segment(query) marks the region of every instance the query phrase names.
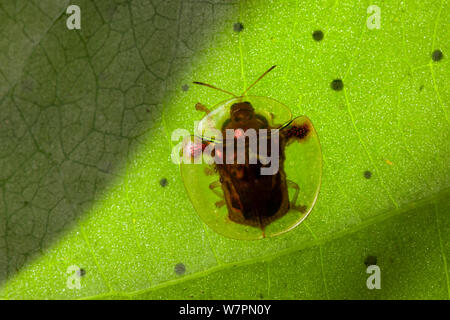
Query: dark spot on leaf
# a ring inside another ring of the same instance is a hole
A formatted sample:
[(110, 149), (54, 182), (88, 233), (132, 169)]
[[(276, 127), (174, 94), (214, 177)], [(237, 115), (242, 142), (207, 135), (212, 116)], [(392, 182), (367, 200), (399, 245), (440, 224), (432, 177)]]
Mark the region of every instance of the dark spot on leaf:
[(233, 26), (233, 28), (235, 32), (239, 32), (243, 31), (244, 27), (242, 23), (240, 22), (236, 22)]
[(432, 54), (432, 60), (438, 62), (436, 61), (440, 61), (443, 57), (443, 54), (441, 50), (435, 50)]
[(174, 269), (176, 274), (179, 275), (183, 275), (185, 273), (186, 269), (185, 265), (182, 263), (178, 263), (176, 264)]
[(424, 88), (424, 85), (422, 84), (419, 89), (421, 92)]
[(344, 85), (341, 79), (336, 79), (331, 82), (331, 88), (336, 91), (340, 91), (342, 90)]
[(371, 265), (376, 265), (377, 263), (377, 257), (375, 256), (369, 255), (365, 258), (364, 263), (367, 267)]
[(26, 206), (30, 205), (29, 204), (29, 202), (28, 201), (24, 201), (23, 205), (24, 204)]
[(168, 180), (166, 178), (162, 178), (160, 181), (160, 185), (163, 187), (166, 187), (168, 184)]
[(364, 171), (364, 176), (366, 179), (370, 179), (372, 176), (372, 172), (368, 170)]
[(148, 108), (146, 108), (146, 112), (149, 113), (150, 111), (150, 109)]
[(263, 299), (264, 297), (264, 296), (261, 292), (259, 295), (260, 299)]
[(185, 83), (182, 87), (183, 92), (184, 91), (188, 91), (189, 90), (189, 86), (186, 84)]
[(86, 274), (86, 270), (82, 268), (80, 268), (77, 272), (80, 277), (82, 277)]
[(317, 41), (321, 41), (323, 39), (324, 35), (322, 31), (321, 30), (318, 30), (314, 31), (312, 35), (314, 40)]

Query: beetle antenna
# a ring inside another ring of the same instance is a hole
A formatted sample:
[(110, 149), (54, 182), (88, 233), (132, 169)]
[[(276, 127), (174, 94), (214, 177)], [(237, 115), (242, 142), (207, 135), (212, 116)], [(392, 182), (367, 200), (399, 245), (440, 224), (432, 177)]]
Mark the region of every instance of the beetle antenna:
[(233, 97), (237, 97), (236, 95), (230, 92), (220, 88), (216, 87), (212, 85), (200, 82), (192, 82), (195, 84), (205, 86), (210, 88), (215, 89), (228, 94), (232, 95)]
[(214, 139), (202, 136), (194, 135), (197, 138), (202, 139), (200, 140), (205, 141), (210, 143), (214, 143), (218, 142)]
[(278, 129), (279, 131), (282, 130), (290, 125), (294, 120), (290, 120), (288, 121), (280, 127)]
[(242, 97), (243, 96), (257, 83), (266, 75), (276, 67), (276, 65), (275, 65), (271, 67), (266, 71), (253, 83), (242, 93)]

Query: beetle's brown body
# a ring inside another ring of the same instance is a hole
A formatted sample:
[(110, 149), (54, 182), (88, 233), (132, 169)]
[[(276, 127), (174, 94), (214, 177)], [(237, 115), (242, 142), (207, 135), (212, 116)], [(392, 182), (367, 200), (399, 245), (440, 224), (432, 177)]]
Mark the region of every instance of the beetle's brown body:
[[(230, 163), (216, 164), (225, 198), (229, 219), (237, 223), (257, 227), (264, 229), (270, 223), (286, 214), (290, 208), (288, 189), (284, 165), (285, 156), (284, 151), (286, 145), (291, 138), (295, 126), (280, 131), (278, 142), (274, 144), (278, 151), (278, 171), (271, 175), (261, 175), (261, 169), (264, 165), (258, 159), (256, 164), (249, 163), (250, 153), (247, 142), (245, 149), (245, 164)], [(248, 102), (240, 102), (232, 105), (230, 112), (230, 119), (225, 122), (222, 128), (222, 134), (225, 138), (227, 129), (240, 130), (244, 132), (249, 129), (255, 129), (259, 138), (259, 129), (267, 129), (269, 137), (271, 130), (280, 130), (276, 127), (270, 127), (269, 121), (260, 115), (254, 113), (252, 105)], [(268, 139), (267, 148), (268, 156), (272, 153), (270, 137)], [(236, 159), (238, 153), (234, 152), (232, 156)], [(225, 147), (223, 158), (227, 158)], [(236, 137), (233, 145), (236, 145)]]

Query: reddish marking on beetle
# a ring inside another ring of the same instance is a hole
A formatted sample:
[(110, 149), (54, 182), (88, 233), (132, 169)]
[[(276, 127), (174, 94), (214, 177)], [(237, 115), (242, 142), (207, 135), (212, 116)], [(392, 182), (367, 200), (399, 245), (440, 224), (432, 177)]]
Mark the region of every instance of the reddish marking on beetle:
[(290, 137), (296, 138), (300, 140), (304, 139), (308, 134), (310, 132), (310, 128), (308, 124), (306, 123), (299, 126), (294, 125), (285, 130), (285, 134), (287, 138), (292, 138)]
[(201, 154), (203, 152), (207, 145), (206, 143), (200, 143), (190, 142), (186, 145), (185, 150), (190, 156), (195, 158)]
[(239, 129), (235, 130), (235, 132), (234, 136), (237, 140), (238, 139), (244, 136), (244, 131), (242, 129)]
[(214, 152), (215, 152), (215, 156), (216, 156), (220, 159), (222, 159), (223, 155), (222, 151), (219, 149), (215, 149)]

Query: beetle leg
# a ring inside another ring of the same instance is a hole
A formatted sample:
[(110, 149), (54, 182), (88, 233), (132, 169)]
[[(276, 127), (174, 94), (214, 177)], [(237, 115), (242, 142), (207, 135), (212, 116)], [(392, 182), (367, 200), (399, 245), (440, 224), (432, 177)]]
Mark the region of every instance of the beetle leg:
[(297, 210), (301, 212), (305, 212), (306, 210), (306, 206), (298, 205), (296, 205), (297, 200), (300, 189), (297, 183), (294, 182), (290, 180), (287, 180), (287, 187), (295, 189), (295, 193), (293, 198), (290, 204), (291, 208)]
[(217, 201), (215, 204), (217, 208), (219, 208), (223, 206), (224, 204), (225, 206), (225, 200), (219, 200), (221, 201)]
[(274, 115), (271, 111), (269, 114), (270, 119), (269, 123), (272, 125), (274, 125)]
[(295, 192), (292, 202), (292, 204), (296, 205), (295, 204), (297, 201), (298, 196), (300, 189), (297, 183), (294, 182), (290, 180), (287, 180), (287, 187), (295, 189)]
[(276, 124), (275, 121), (276, 115), (275, 117), (274, 113), (270, 112), (269, 115), (269, 122), (273, 128), (279, 129), (283, 127), (283, 124)]
[(198, 102), (195, 106), (195, 108), (197, 111), (201, 111), (207, 113), (205, 114), (209, 114), (211, 112), (207, 107), (202, 104), (203, 103)]
[(212, 182), (209, 186), (210, 189), (217, 195), (221, 198), (224, 198), (223, 192), (222, 194), (219, 190), (216, 189), (220, 187), (221, 187), (221, 183), (218, 179), (217, 181)]

